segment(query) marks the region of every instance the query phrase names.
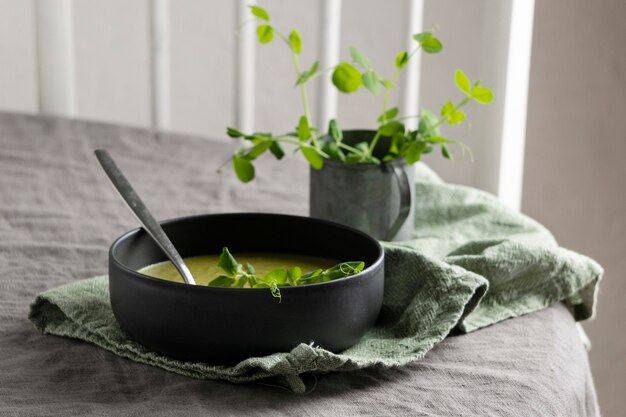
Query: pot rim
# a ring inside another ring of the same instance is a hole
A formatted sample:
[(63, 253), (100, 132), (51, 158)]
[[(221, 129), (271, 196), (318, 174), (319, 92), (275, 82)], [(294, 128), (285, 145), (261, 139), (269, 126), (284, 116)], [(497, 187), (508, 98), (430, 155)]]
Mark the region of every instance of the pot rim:
[[(308, 284), (297, 286), (279, 286), (281, 292), (306, 291), (307, 287), (312, 288), (327, 285), (338, 285), (357, 279), (379, 267), (384, 261), (385, 254), (380, 242), (369, 235), (354, 228), (338, 223), (322, 219), (304, 216), (274, 213), (248, 212), (231, 212), (227, 213), (203, 214), (177, 217), (159, 221), (162, 226), (182, 221), (189, 221), (205, 217), (221, 217), (248, 216), (277, 217), (297, 219), (321, 223), (352, 232), (369, 241), (375, 245), (378, 253), (375, 261), (357, 274), (325, 282)], [(243, 288), (213, 287), (206, 285), (193, 285), (161, 279), (144, 274), (127, 266), (116, 257), (114, 252), (121, 243), (133, 235), (142, 232), (143, 227), (138, 227), (126, 232), (114, 240), (109, 249), (108, 256), (110, 261), (118, 268), (125, 271), (135, 279), (143, 280), (159, 285), (169, 286), (173, 288), (197, 291), (214, 292), (237, 292), (254, 293), (267, 292), (267, 288)]]

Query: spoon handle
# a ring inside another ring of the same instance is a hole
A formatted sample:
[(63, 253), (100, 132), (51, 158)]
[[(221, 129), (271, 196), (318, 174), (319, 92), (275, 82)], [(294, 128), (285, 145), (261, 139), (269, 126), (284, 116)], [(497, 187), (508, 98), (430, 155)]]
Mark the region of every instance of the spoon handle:
[(99, 149), (95, 151), (95, 155), (112, 184), (139, 221), (143, 227), (159, 246), (176, 267), (187, 284), (196, 285), (195, 281), (184, 261), (160, 225), (155, 219), (130, 184), (107, 151)]

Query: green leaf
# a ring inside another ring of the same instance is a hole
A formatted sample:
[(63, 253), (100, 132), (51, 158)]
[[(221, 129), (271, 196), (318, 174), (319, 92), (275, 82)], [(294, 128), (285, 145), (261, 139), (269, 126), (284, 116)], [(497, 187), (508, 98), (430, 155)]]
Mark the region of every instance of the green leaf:
[(422, 141), (414, 141), (409, 147), (406, 152), (405, 157), (406, 162), (411, 165), (420, 160), (422, 154), (426, 148), (426, 143)]
[(311, 137), (311, 133), (308, 118), (304, 115), (300, 118), (297, 130), (298, 137), (300, 141), (304, 141)]
[(342, 133), (338, 126), (337, 122), (335, 119), (331, 119), (329, 123), (329, 133), (335, 140), (340, 141), (342, 140)]
[(442, 107), (441, 112), (440, 112), (443, 117), (450, 115), (453, 112), (455, 107), (453, 103), (451, 101), (447, 101)]
[(436, 53), (440, 52), (443, 48), (441, 41), (437, 38), (430, 32), (425, 32), (413, 35), (413, 39), (419, 42), (424, 52), (429, 53)]
[(227, 135), (233, 138), (239, 138), (244, 136), (245, 134), (238, 130), (230, 127), (227, 127)]
[(290, 45), (293, 51), (296, 55), (300, 54), (302, 50), (302, 41), (298, 31), (293, 29), (289, 35), (289, 37)]
[(345, 164), (349, 165), (357, 163), (362, 163), (377, 164), (381, 163), (379, 159), (369, 154), (369, 144), (366, 142), (361, 142), (353, 146), (360, 152), (353, 152), (349, 153), (346, 157)]
[(456, 142), (451, 140), (440, 136), (433, 136), (429, 138), (428, 137), (428, 142), (432, 143), (436, 143), (445, 144), (455, 143)]
[(412, 36), (414, 40), (421, 44), (426, 40), (432, 37), (433, 36), (431, 32), (423, 32), (421, 33), (415, 34)]
[(238, 273), (241, 268), (241, 266), (236, 260), (230, 252), (227, 247), (223, 247), (222, 252), (219, 258), (217, 266), (223, 270), (229, 275), (234, 276)]
[(431, 54), (440, 52), (443, 48), (443, 46), (439, 39), (433, 36), (432, 36), (427, 39), (425, 39), (422, 43), (421, 41), (421, 46), (424, 51), (425, 52)]
[(409, 56), (407, 52), (405, 51), (401, 51), (397, 56), (395, 60), (395, 65), (397, 69), (402, 69), (409, 61)]
[(315, 61), (312, 65), (310, 69), (301, 72), (296, 82), (296, 86), (304, 83), (314, 76), (317, 70), (319, 63), (318, 61)]
[(422, 109), (421, 115), (418, 127), (418, 131), (425, 139), (431, 136), (435, 136), (440, 134), (439, 128), (433, 128), (437, 122), (437, 118), (435, 114), (426, 109)]
[(256, 6), (251, 6), (253, 5), (249, 6), (249, 7), (253, 15), (258, 18), (265, 21), (269, 21), (269, 14), (263, 8)]
[(285, 153), (282, 147), (279, 142), (275, 141), (272, 141), (270, 147), (270, 151), (276, 158), (280, 160), (284, 157)]
[(287, 271), (287, 281), (290, 285), (295, 286), (299, 284), (299, 281), (302, 274), (301, 268), (297, 266), (290, 268)]
[(395, 84), (389, 80), (381, 80), (382, 84), (387, 88), (394, 89), (396, 88)]
[(346, 165), (350, 165), (358, 163), (361, 163), (366, 161), (364, 156), (360, 154), (353, 153), (349, 153), (346, 157), (345, 162)]
[(288, 274), (286, 269), (278, 268), (270, 271), (262, 277), (262, 281), (268, 283), (274, 282), (278, 285), (283, 285), (287, 278)]
[(233, 167), (239, 180), (245, 183), (251, 181), (255, 175), (255, 171), (254, 167), (250, 161), (246, 158), (242, 156), (236, 155), (233, 158)]
[(259, 25), (257, 28), (257, 36), (259, 40), (260, 43), (265, 44), (271, 42), (273, 38), (274, 34), (273, 28), (269, 25)]
[(350, 47), (349, 49), (352, 59), (359, 65), (366, 69), (371, 69), (371, 66), (369, 61), (360, 51), (353, 47)]
[(255, 159), (270, 148), (272, 142), (270, 141), (265, 140), (250, 148), (246, 153), (246, 158), (250, 160), (254, 160)]
[(334, 70), (332, 76), (332, 81), (339, 91), (346, 93), (351, 93), (357, 91), (362, 84), (362, 77), (360, 72), (350, 64), (342, 61)]
[(441, 147), (442, 155), (447, 159), (452, 160), (454, 159), (453, 156), (446, 145), (442, 143)]
[(323, 157), (319, 154), (317, 150), (313, 148), (305, 146), (301, 146), (300, 149), (302, 153), (309, 163), (314, 169), (319, 170), (323, 167), (324, 162)]
[(488, 104), (492, 102), (494, 97), (492, 92), (489, 88), (481, 86), (475, 86), (472, 90), (471, 95), (476, 101), (482, 104)]
[(377, 120), (379, 124), (394, 119), (397, 115), (399, 111), (398, 107), (393, 107), (380, 115)]
[(236, 288), (243, 288), (247, 283), (251, 282), (250, 280), (251, 276), (249, 275), (242, 275), (238, 277), (240, 278), (235, 279), (235, 283), (231, 285), (231, 287)]
[(469, 79), (463, 71), (459, 69), (458, 68), (455, 72), (455, 83), (458, 88), (464, 93), (468, 95), (470, 94), (471, 88), (471, 83)]
[(302, 84), (306, 82), (311, 76), (311, 75), (308, 70), (305, 70), (301, 72), (296, 81), (295, 86), (301, 85)]
[(387, 160), (395, 159), (401, 152), (404, 145), (408, 138), (402, 133), (396, 133), (392, 138), (388, 153), (386, 156)]
[(370, 153), (369, 152), (369, 146), (368, 142), (363, 141), (365, 142), (360, 142), (354, 145), (354, 149), (355, 148), (361, 151), (361, 153), (366, 154)]
[(318, 270), (311, 271), (302, 275), (300, 279), (301, 282), (307, 283), (311, 283), (315, 282), (315, 278), (322, 275), (323, 270), (321, 269), (316, 269)]
[(246, 269), (248, 273), (248, 274), (253, 275), (257, 274), (256, 273), (256, 271), (253, 265), (249, 263), (246, 264)]
[(315, 276), (318, 279), (314, 280), (317, 282), (321, 282), (333, 280), (357, 274), (363, 270), (364, 266), (364, 262), (343, 262), (323, 271)]
[(459, 123), (463, 122), (466, 118), (466, 117), (465, 113), (459, 110), (458, 110), (453, 113), (449, 115), (448, 114), (447, 120), (450, 125), (458, 124)]
[(362, 74), (362, 82), (365, 87), (371, 92), (376, 95), (380, 92), (380, 81), (377, 75), (374, 71), (368, 70)]
[(233, 284), (235, 283), (235, 279), (232, 278), (224, 275), (220, 275), (212, 280), (208, 283), (208, 286), (215, 287), (229, 287)]
[(391, 137), (400, 132), (403, 133), (404, 131), (404, 125), (401, 123), (397, 121), (392, 121), (387, 123), (380, 127), (379, 127), (378, 131), (382, 136)]
[(272, 136), (272, 134), (268, 132), (254, 132), (253, 136), (256, 138), (267, 139), (271, 138)]
[(339, 147), (336, 142), (331, 141), (327, 141), (322, 148), (323, 152), (330, 156), (330, 158), (341, 161), (345, 161), (345, 155), (341, 149)]

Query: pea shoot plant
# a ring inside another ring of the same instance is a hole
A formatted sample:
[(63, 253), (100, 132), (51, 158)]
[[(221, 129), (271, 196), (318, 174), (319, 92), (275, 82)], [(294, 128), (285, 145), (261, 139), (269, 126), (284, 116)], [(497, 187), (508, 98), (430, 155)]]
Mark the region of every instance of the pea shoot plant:
[[(454, 82), (464, 96), (457, 102), (446, 101), (438, 115), (423, 108), (419, 115), (400, 117), (399, 107), (389, 107), (390, 90), (398, 88), (396, 84), (399, 76), (413, 57), (420, 51), (430, 54), (437, 54), (444, 48), (441, 42), (431, 31), (413, 35), (416, 44), (413, 50), (400, 52), (395, 59), (395, 68), (390, 78), (386, 77), (373, 68), (367, 57), (356, 48), (349, 48), (351, 62), (342, 62), (333, 68), (321, 69), (317, 60), (304, 70), (299, 60), (304, 46), (298, 30), (293, 30), (287, 35), (274, 26), (267, 11), (257, 6), (249, 6), (257, 25), (256, 30), (259, 43), (267, 45), (277, 37), (285, 43), (291, 54), (295, 73), (295, 85), (300, 91), (303, 112), (294, 131), (279, 135), (265, 132), (244, 133), (232, 127), (227, 128), (227, 134), (234, 138), (244, 138), (251, 146), (237, 149), (232, 156), (232, 164), (238, 178), (243, 182), (250, 182), (255, 176), (254, 160), (269, 150), (279, 160), (286, 154), (282, 146), (286, 144), (295, 146), (295, 152), (299, 151), (314, 169), (321, 170), (325, 159), (334, 159), (347, 164), (362, 163), (375, 164), (401, 158), (411, 165), (420, 160), (422, 155), (433, 151), (434, 147), (439, 146), (444, 157), (452, 161), (453, 157), (448, 145), (456, 144), (471, 156), (469, 148), (461, 142), (442, 136), (440, 128), (444, 125), (456, 125), (466, 121), (466, 115), (461, 109), (472, 100), (487, 105), (493, 100), (493, 92), (478, 81), (473, 83), (461, 69), (455, 71)], [(351, 145), (343, 142), (342, 132), (336, 119), (330, 121), (327, 134), (321, 135), (319, 129), (313, 126), (307, 90), (308, 82), (332, 70), (332, 83), (342, 93), (355, 93), (362, 87), (375, 95), (382, 93), (382, 109), (377, 121), (378, 126), (372, 139)], [(390, 145), (384, 155), (374, 155), (374, 148), (381, 137), (390, 138)], [(416, 130), (408, 129), (402, 121), (416, 117), (420, 119)]]
[(324, 282), (357, 274), (363, 270), (364, 262), (342, 262), (328, 269), (320, 269), (302, 274), (301, 268), (296, 266), (288, 269), (278, 268), (272, 270), (262, 276), (256, 274), (254, 266), (249, 263), (245, 266), (237, 261), (228, 249), (224, 247), (218, 261), (218, 266), (224, 271), (225, 275), (220, 275), (208, 283), (209, 286), (239, 288), (269, 288), (272, 296), (281, 301), (282, 297), (279, 286), (294, 286)]

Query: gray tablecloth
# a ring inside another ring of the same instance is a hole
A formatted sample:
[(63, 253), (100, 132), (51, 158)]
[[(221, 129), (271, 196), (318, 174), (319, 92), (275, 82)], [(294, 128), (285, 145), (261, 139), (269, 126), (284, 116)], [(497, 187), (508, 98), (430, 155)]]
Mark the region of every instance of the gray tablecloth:
[(28, 305), (38, 292), (64, 283), (107, 272), (107, 248), (114, 238), (137, 224), (110, 187), (92, 155), (94, 148), (108, 148), (158, 219), (210, 212), (241, 211), (267, 211), (307, 214), (307, 167), (291, 158), (278, 164), (266, 160), (259, 165), (255, 182), (245, 185), (238, 183), (228, 168), (221, 176), (214, 172), (228, 157), (234, 143), (117, 126), (24, 115), (0, 114), (0, 416), (80, 415), (185, 415), (241, 415), (348, 416), (352, 415), (497, 416), (594, 416), (599, 415), (586, 353), (570, 314), (560, 305), (466, 335), (447, 338), (418, 363), (395, 370), (374, 370), (318, 376), (317, 388), (308, 395), (299, 396), (260, 384), (236, 385), (222, 382), (198, 381), (119, 358), (90, 344), (38, 334), (27, 319)]

